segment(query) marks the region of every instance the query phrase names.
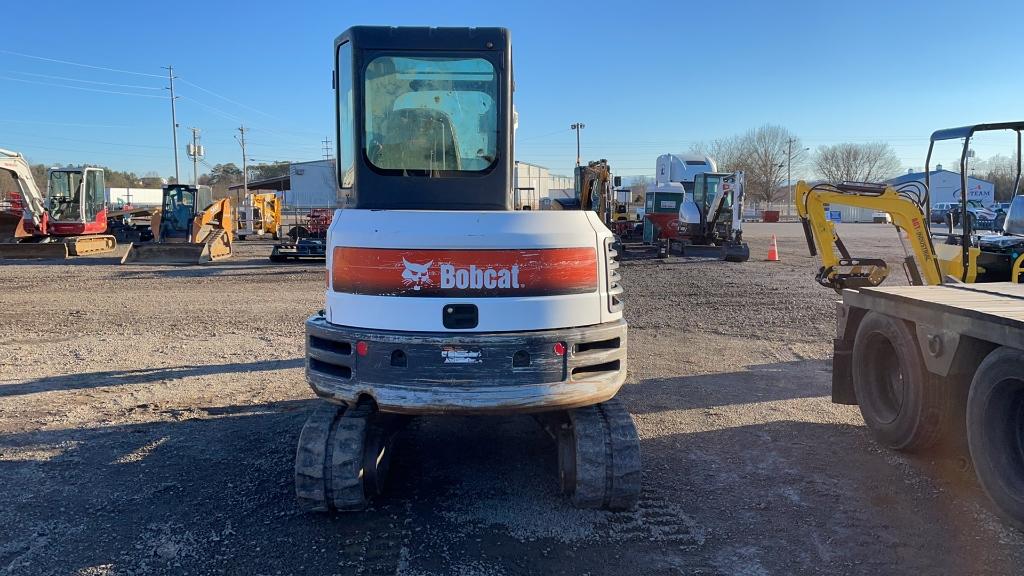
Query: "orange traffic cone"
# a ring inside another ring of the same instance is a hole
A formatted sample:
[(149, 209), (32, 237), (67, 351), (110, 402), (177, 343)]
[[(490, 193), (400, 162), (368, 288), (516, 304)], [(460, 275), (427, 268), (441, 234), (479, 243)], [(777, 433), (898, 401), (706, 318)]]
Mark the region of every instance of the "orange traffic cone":
[(776, 235), (773, 233), (767, 256), (767, 261), (773, 262), (780, 261), (778, 250)]

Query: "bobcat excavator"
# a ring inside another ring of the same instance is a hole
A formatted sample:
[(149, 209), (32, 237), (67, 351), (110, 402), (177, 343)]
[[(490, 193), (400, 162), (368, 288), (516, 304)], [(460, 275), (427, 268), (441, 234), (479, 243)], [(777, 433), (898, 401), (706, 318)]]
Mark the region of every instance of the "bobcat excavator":
[(105, 202), (104, 171), (95, 167), (53, 168), (48, 171), (48, 184), (45, 197), (38, 189), (32, 176), (30, 167), (22, 155), (12, 151), (0, 149), (0, 171), (5, 172), (16, 182), (23, 212), (19, 219), (9, 214), (0, 219), (0, 258), (58, 258), (110, 252), (116, 248), (116, 239), (107, 233), (107, 219)]
[(619, 510), (635, 507), (640, 493), (640, 446), (633, 420), (615, 396), (626, 378), (627, 332), (613, 235), (592, 210), (514, 210), (512, 65), (509, 33), (504, 28), (438, 28), (352, 27), (334, 42), (339, 206), (327, 235), (327, 283), (324, 309), (306, 320), (306, 379), (323, 402), (308, 418), (298, 440), (294, 472), (298, 503), (308, 510), (358, 510), (382, 490), (396, 432), (408, 416), (533, 414), (557, 444), (560, 489), (578, 506)]
[(204, 186), (197, 187), (181, 184), (163, 186), (161, 209), (151, 216), (152, 243), (132, 243), (120, 263), (161, 264), (201, 264), (229, 257), (232, 252), (232, 218), (230, 201), (226, 198), (214, 202), (211, 188)]
[(679, 204), (679, 224), (676, 238), (670, 239), (670, 249), (677, 245), (682, 256), (711, 257), (731, 262), (746, 262), (750, 256), (749, 246), (742, 239), (742, 217), (745, 179), (743, 171), (732, 173), (706, 172), (695, 174), (693, 193), (685, 196)]

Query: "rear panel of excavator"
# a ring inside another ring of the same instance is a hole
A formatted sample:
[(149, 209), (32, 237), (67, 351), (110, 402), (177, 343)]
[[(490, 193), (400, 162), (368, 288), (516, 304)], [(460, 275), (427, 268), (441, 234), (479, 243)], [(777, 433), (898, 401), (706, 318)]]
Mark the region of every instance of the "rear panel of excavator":
[(339, 205), (327, 237), (328, 283), (324, 311), (307, 319), (307, 380), (326, 405), (311, 417), (301, 435), (296, 462), (296, 487), (300, 503), (315, 510), (360, 508), (379, 487), (388, 453), (389, 423), (400, 415), (535, 413), (559, 444), (561, 488), (580, 506), (619, 509), (634, 505), (639, 491), (639, 445), (629, 413), (613, 398), (625, 380), (627, 336), (612, 234), (593, 210), (519, 211), (513, 209), (512, 61), (508, 31), (498, 28), (409, 28), (353, 27), (335, 43)]
[(164, 187), (161, 210), (151, 217), (152, 243), (132, 243), (120, 263), (180, 265), (203, 264), (229, 257), (232, 252), (232, 216), (230, 202), (227, 198), (213, 201), (211, 188), (205, 186), (169, 185)]

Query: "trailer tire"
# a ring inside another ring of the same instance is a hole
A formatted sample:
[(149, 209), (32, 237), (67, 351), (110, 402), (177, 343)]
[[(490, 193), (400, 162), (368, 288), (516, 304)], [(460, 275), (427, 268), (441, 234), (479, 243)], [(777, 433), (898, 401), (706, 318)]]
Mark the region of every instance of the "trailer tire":
[(875, 312), (869, 312), (860, 323), (854, 340), (852, 373), (855, 393), (865, 422), (878, 442), (891, 449), (905, 451), (920, 451), (935, 445), (949, 429), (953, 401), (952, 388), (928, 372), (924, 365), (913, 327), (905, 321)]
[(983, 489), (998, 509), (999, 513), (1019, 529), (1024, 530), (1024, 375), (1020, 372), (1024, 362), (1024, 351), (1001, 346), (989, 354), (980, 364), (972, 381), (967, 404), (967, 427), (968, 443), (976, 474)]

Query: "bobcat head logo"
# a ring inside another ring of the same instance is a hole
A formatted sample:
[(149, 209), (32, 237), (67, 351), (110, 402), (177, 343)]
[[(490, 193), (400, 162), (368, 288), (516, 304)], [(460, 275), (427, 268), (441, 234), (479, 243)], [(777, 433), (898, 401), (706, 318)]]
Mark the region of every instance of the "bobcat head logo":
[(410, 262), (403, 258), (403, 263), (405, 268), (401, 275), (405, 286), (410, 287), (416, 291), (420, 290), (422, 286), (427, 286), (430, 284), (429, 269), (433, 261), (421, 264)]

